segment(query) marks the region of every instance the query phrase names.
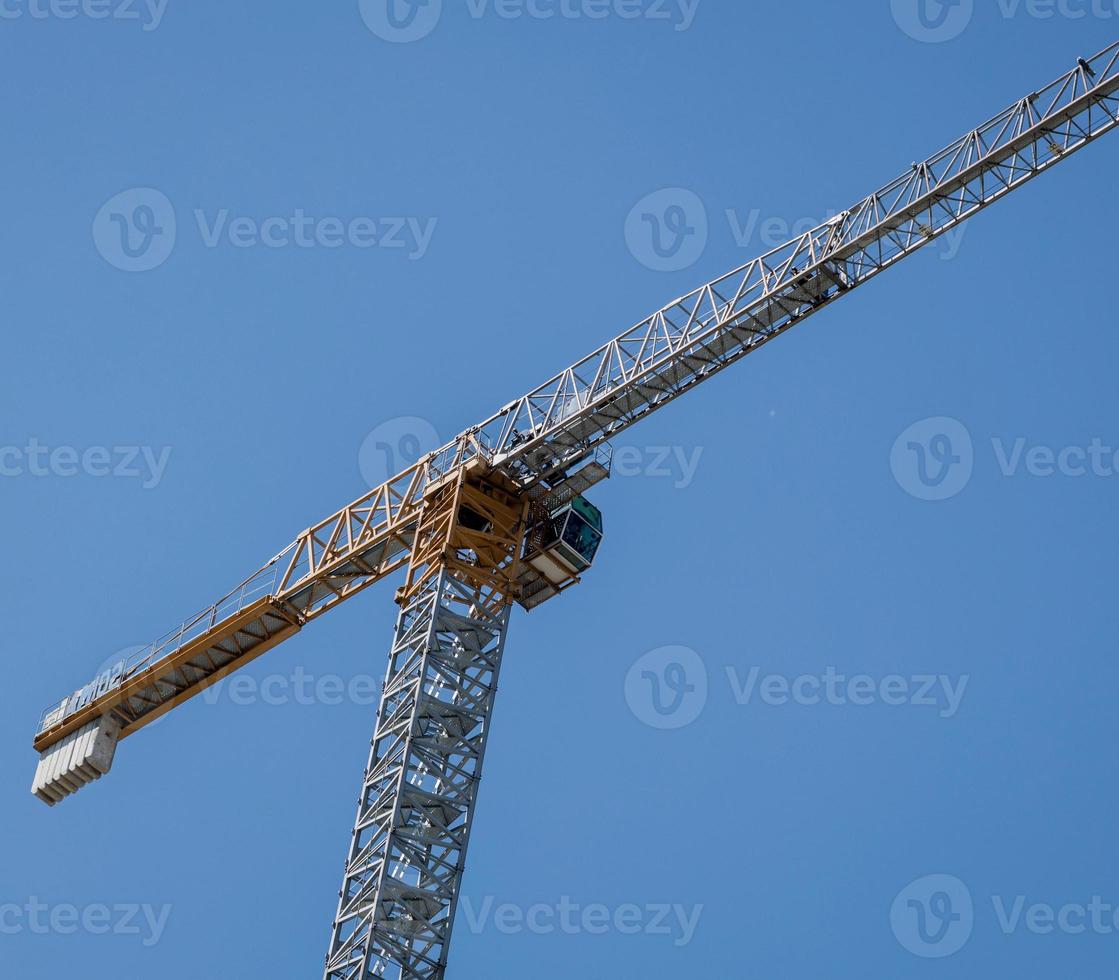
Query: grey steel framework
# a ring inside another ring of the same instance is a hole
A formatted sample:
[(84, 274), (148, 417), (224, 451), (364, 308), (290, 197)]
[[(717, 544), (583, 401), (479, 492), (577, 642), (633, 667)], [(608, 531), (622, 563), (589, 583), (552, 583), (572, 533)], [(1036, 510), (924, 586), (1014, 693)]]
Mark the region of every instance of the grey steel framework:
[[(427, 484), (477, 458), (527, 487), (556, 478), (627, 427), (765, 343), (1119, 125), (1119, 42), (1036, 93), (1032, 93), (833, 219), (778, 248), (674, 301), (487, 420), (303, 533), (241, 586), (189, 621), (129, 668), (134, 677), (168, 660), (187, 643), (209, 634), (221, 635), (232, 615), (223, 612), (239, 594), (265, 582), (272, 601), (266, 611), (273, 620), (306, 622), (407, 564), (410, 537)], [(164, 700), (154, 683), (124, 719), (124, 733)], [(44, 712), (39, 734), (61, 730), (65, 702)], [(274, 631), (263, 621), (247, 633), (265, 638)], [(190, 685), (172, 684), (176, 696), (190, 692)], [(200, 657), (194, 671), (204, 676), (207, 660)]]
[(326, 977), (339, 980), (370, 977), (431, 978), (443, 975), (503, 651), (510, 605), (478, 603), (472, 588), (444, 568), (399, 614), (387, 675), (326, 965)]
[[(296, 632), (318, 616), (397, 570), (408, 568), (400, 618), (326, 968), (327, 978), (441, 977), (445, 963), (511, 602), (524, 600), (526, 516), (543, 501), (593, 479), (587, 462), (621, 431), (746, 355), (1119, 125), (1119, 46), (1118, 42), (975, 129), (830, 221), (669, 304), (444, 447), (306, 531), (234, 591), (174, 631), (137, 659), (102, 677), (44, 713), (34, 744), (45, 757), (68, 736), (104, 716), (118, 725), (121, 739)], [(525, 505), (497, 537), (475, 527), (456, 527), (455, 493), (505, 494), (508, 514)]]
[(409, 573), (398, 595), (401, 606), (368, 765), (365, 772), (352, 841), (325, 968), (326, 980), (362, 980), (367, 977), (430, 978), (443, 977), (490, 724), (512, 599), (523, 565), (521, 561), (528, 511), (515, 486), (502, 479), (480, 478), (463, 469), (430, 488), (414, 538)]

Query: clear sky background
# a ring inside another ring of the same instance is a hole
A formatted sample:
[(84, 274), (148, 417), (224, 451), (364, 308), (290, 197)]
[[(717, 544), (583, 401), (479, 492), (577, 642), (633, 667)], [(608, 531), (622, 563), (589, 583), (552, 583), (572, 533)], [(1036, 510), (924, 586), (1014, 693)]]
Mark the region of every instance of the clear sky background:
[[(1119, 6), (1063, 0), (1060, 10), (1006, 0), (918, 12), (916, 0), (566, 4), (569, 16), (539, 17), (553, 7), (448, 2), (423, 9), (392, 41), (375, 4), (171, 2), (161, 9), (5, 0), (0, 20), (3, 356), (0, 420), (5, 675), (0, 723), (0, 973), (7, 977), (312, 977), (320, 973), (375, 710), (367, 689), (381, 678), (396, 610), (388, 582), (352, 601), (247, 669), (241, 688), (227, 684), (120, 746), (112, 775), (51, 811), (29, 795), (38, 715), (121, 652), (171, 629), (366, 487), (387, 462), (478, 421), (673, 297), (777, 244), (782, 229), (836, 212), (1119, 36)], [(1111, 977), (1119, 952), (1115, 579), (1119, 341), (1113, 300), (1119, 137), (1110, 136), (973, 221), (961, 239), (931, 247), (622, 437), (617, 477), (592, 495), (606, 513), (607, 541), (584, 585), (535, 613), (515, 615), (452, 955), (452, 978)], [(678, 704), (644, 675), (694, 686)]]

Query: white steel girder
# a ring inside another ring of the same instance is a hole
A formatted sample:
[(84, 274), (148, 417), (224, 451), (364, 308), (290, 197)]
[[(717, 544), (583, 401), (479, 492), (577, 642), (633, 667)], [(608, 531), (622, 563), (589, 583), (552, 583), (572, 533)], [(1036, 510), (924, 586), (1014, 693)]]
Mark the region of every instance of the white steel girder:
[(403, 608), (398, 619), (381, 703), (326, 962), (325, 980), (443, 978), (508, 625), (510, 603), (479, 597), (478, 591), (445, 566)]
[[(259, 619), (241, 630), (259, 653), (306, 623), (406, 565), (427, 487), (470, 464), (501, 472), (523, 488), (559, 480), (620, 432), (762, 346), (1119, 126), (1119, 45), (1118, 41), (1042, 88), (1029, 94), (829, 221), (675, 300), (451, 442), (302, 533), (243, 584), (153, 645), (117, 679), (137, 690), (120, 716), (122, 738), (139, 727), (144, 715), (182, 702), (250, 658), (245, 648), (228, 664), (223, 649), (210, 670), (211, 651), (237, 630), (247, 602), (262, 594), (267, 599)], [(118, 691), (111, 690), (89, 700), (79, 691), (44, 711), (34, 746), (40, 753), (122, 703)], [(184, 652), (189, 655), (190, 671), (179, 671)]]
[(326, 965), (326, 980), (443, 977), (519, 563), (519, 549), (498, 553), (515, 535), (492, 535), (474, 520), (472, 546), (446, 549), (426, 517), (432, 497), (468, 472), (506, 479), (505, 495), (547, 494), (615, 436), (1119, 126), (1119, 41), (1011, 106), (827, 222), (667, 305), (445, 446), (305, 531), (235, 590), (152, 645), (140, 658), (111, 670), (43, 713), (34, 745), (46, 758), (35, 788), (53, 787), (55, 754), (66, 765), (68, 746), (53, 748), (109, 714), (123, 737), (295, 632), (312, 619), (408, 564), (411, 574), (396, 632)]

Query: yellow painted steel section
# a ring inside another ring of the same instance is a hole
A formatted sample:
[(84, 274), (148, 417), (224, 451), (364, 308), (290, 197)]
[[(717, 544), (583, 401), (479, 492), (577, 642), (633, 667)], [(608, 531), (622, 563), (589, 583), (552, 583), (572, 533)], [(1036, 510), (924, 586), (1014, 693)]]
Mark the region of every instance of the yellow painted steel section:
[(151, 686), (162, 677), (178, 669), (202, 652), (222, 642), (267, 614), (282, 618), (288, 625), (252, 647), (241, 656), (187, 688), (132, 724), (122, 727), (120, 738), (126, 737), (256, 658), (299, 631), (302, 625), (298, 617), (270, 596), (264, 596), (235, 615), (217, 624), (213, 630), (187, 643), (174, 654), (148, 668), (37, 736), (33, 748), (41, 752)]

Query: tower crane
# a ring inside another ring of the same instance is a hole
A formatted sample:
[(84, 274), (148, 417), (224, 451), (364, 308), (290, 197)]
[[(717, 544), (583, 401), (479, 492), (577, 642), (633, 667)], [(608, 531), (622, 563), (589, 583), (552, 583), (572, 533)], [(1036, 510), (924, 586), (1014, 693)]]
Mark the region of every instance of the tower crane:
[(577, 584), (592, 565), (603, 535), (603, 517), (584, 494), (610, 475), (609, 439), (845, 295), (1119, 125), (1119, 41), (979, 126), (847, 210), (774, 250), (672, 302), (446, 445), (307, 530), (233, 590), (132, 658), (118, 663), (43, 713), (33, 744), (41, 756), (32, 789), (51, 806), (110, 771), (117, 743), (282, 642), (336, 606), (392, 574), (404, 572), (396, 596), (399, 612), (325, 964), (325, 980), (425, 980), (444, 976), (511, 609), (515, 605), (531, 610)]

